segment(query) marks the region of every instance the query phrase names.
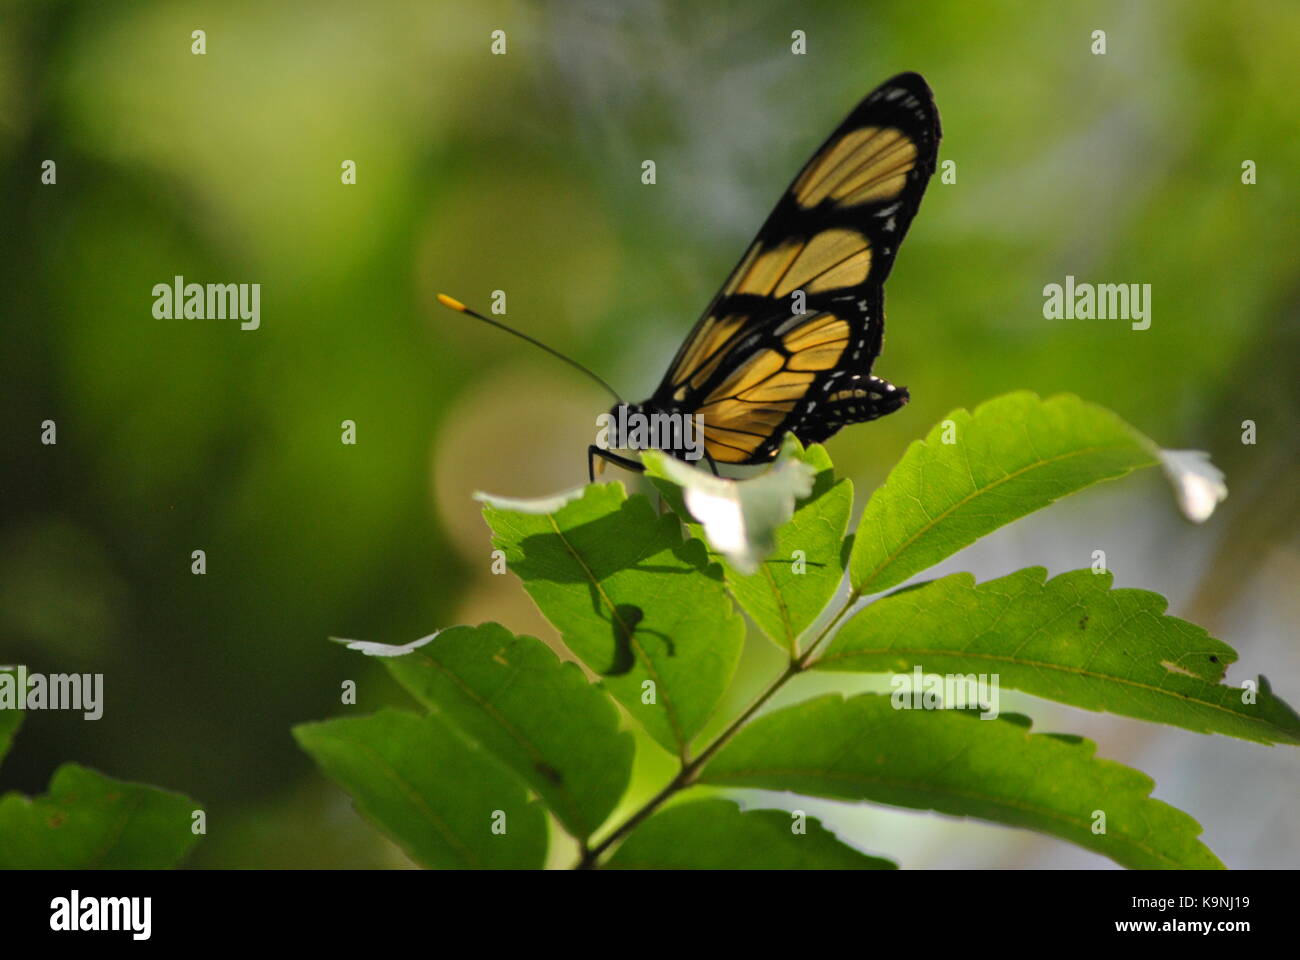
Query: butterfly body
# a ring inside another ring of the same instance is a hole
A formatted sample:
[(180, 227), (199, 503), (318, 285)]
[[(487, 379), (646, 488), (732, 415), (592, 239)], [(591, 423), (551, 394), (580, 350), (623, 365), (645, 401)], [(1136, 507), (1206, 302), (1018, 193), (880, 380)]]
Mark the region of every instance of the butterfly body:
[[(703, 419), (703, 454), (710, 464), (761, 464), (775, 457), (785, 433), (792, 432), (805, 444), (826, 440), (845, 425), (872, 420), (896, 410), (908, 401), (908, 392), (871, 373), (883, 346), (885, 282), (935, 166), (941, 129), (930, 88), (918, 74), (907, 73), (891, 78), (863, 99), (796, 176), (723, 286), (685, 340), (656, 391), (643, 404), (620, 404), (610, 412)], [(657, 447), (681, 459), (701, 458), (682, 442)], [(594, 446), (591, 453), (637, 470), (636, 462)], [(628, 437), (611, 431), (607, 447), (626, 447)]]

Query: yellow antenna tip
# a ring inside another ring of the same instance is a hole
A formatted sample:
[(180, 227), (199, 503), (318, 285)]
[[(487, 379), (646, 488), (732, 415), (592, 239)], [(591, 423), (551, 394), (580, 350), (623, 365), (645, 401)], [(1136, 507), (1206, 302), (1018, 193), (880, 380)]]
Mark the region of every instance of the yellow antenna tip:
[(459, 312), (465, 312), (467, 309), (463, 303), (445, 294), (439, 293), (436, 296), (438, 301), (444, 306)]

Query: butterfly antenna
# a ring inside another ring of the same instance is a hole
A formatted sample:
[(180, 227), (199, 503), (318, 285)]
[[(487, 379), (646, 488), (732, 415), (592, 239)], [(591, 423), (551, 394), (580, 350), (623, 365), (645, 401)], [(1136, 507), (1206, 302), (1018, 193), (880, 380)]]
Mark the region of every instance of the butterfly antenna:
[(617, 392), (604, 380), (582, 364), (534, 338), (500, 322), (471, 309), (456, 299), (438, 292), (437, 299), (442, 305), (455, 311), (466, 314), (526, 341), (549, 353), (580, 371), (599, 384), (614, 397), (621, 406), (624, 402)]

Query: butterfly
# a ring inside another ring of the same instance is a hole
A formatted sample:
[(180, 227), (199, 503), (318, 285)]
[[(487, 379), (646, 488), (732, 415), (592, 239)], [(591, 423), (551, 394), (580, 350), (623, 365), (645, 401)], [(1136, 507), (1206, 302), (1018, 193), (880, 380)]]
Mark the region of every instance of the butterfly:
[[(608, 435), (588, 449), (589, 474), (594, 480), (596, 458), (640, 472), (642, 464), (613, 450), (654, 447), (683, 460), (705, 459), (716, 474), (718, 464), (751, 465), (772, 461), (788, 431), (806, 445), (826, 440), (845, 425), (869, 421), (894, 412), (909, 401), (909, 391), (871, 373), (883, 346), (885, 281), (935, 168), (941, 128), (932, 92), (920, 74), (903, 72), (869, 93), (799, 171), (722, 287), (684, 341), (655, 392), (639, 405), (618, 401), (606, 417)], [(441, 302), (531, 341), (589, 374), (618, 398), (618, 394), (591, 371), (535, 340), (439, 294)], [(662, 431), (633, 431), (631, 425), (663, 424)], [(691, 443), (692, 425), (703, 435)]]

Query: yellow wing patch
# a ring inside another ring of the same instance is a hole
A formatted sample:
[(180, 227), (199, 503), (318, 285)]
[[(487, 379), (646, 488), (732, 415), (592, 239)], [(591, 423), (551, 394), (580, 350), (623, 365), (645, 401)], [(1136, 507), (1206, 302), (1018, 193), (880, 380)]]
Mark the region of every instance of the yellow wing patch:
[(716, 368), (726, 354), (725, 346), (749, 318), (744, 315), (729, 315), (721, 318), (711, 316), (706, 319), (680, 361), (671, 373), (673, 383), (681, 383), (689, 377), (692, 388), (699, 389)]
[(744, 361), (704, 399), (697, 412), (704, 416), (706, 449), (719, 462), (738, 463), (747, 461), (787, 418), (815, 380), (815, 372), (833, 368), (849, 344), (852, 332), (848, 322), (831, 314), (816, 314), (783, 336), (781, 342), (789, 356), (772, 349), (758, 351)]
[(853, 206), (890, 199), (901, 191), (906, 183), (906, 175), (915, 167), (917, 151), (914, 141), (901, 131), (894, 128), (864, 127), (849, 132), (810, 163), (793, 186), (795, 201), (804, 209), (815, 207), (828, 197), (840, 206)]
[(801, 399), (815, 378), (813, 373), (800, 373), (784, 370), (758, 385), (746, 389), (737, 395), (739, 399), (755, 403), (771, 403)]
[(759, 241), (752, 246), (735, 273), (735, 279), (725, 292), (732, 293), (785, 297), (797, 289), (803, 289), (810, 294), (858, 285), (865, 281), (871, 269), (872, 258), (869, 238), (855, 230), (835, 228), (816, 234), (808, 241), (787, 241), (765, 250)]
[(788, 362), (788, 369), (796, 371), (820, 371), (833, 368), (838, 362), (850, 340), (851, 332), (847, 321), (829, 314), (822, 314), (800, 327), (786, 334), (782, 343), (792, 355)]
[(785, 334), (783, 344), (788, 351), (795, 353), (841, 340), (847, 342), (850, 336), (850, 327), (847, 321), (832, 314), (817, 314), (809, 321)]
[(772, 350), (760, 350), (751, 355), (742, 363), (720, 384), (715, 388), (705, 400), (705, 404), (735, 396), (744, 390), (760, 385), (779, 372), (784, 367), (785, 359), (779, 352)]
[(707, 426), (707, 420), (704, 432), (705, 438), (705, 447), (709, 455), (716, 461), (722, 463), (744, 463), (752, 457), (755, 451), (763, 442), (763, 437), (716, 427)]

